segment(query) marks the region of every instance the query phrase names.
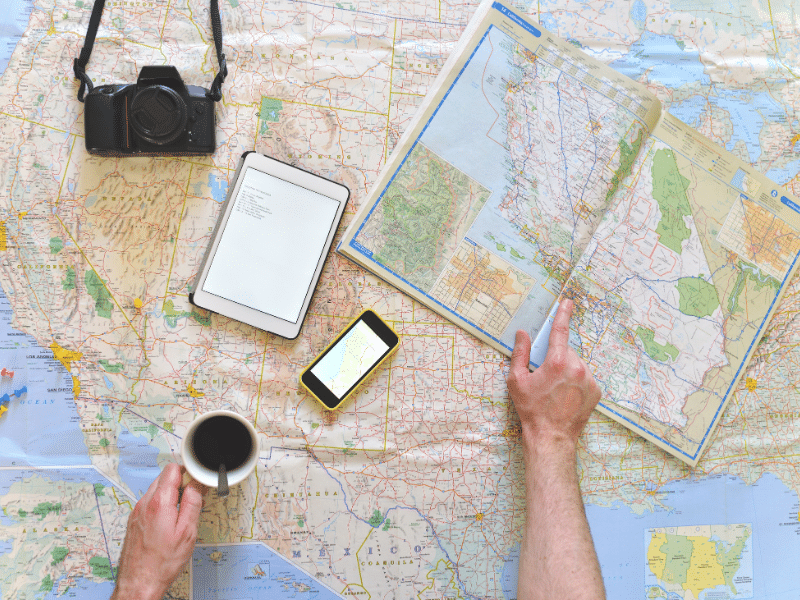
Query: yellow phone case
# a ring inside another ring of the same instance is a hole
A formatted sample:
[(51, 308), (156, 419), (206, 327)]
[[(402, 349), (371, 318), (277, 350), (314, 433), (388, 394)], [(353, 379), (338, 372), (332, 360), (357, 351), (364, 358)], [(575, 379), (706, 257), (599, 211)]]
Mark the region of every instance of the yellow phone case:
[(351, 395), (373, 376), (380, 366), (396, 352), (400, 345), (400, 335), (373, 310), (373, 312), (383, 324), (397, 336), (398, 340), (397, 345), (372, 367), (360, 383), (347, 393), (336, 406), (332, 408), (328, 406), (311, 390), (303, 383), (303, 375), (316, 363), (320, 356), (324, 355), (330, 348), (340, 341), (344, 334), (349, 330), (350, 326), (361, 318), (363, 314), (372, 309), (364, 309), (319, 353), (311, 363), (304, 368), (299, 377), (299, 382), (302, 388), (317, 401), (327, 410), (332, 412), (339, 409)]

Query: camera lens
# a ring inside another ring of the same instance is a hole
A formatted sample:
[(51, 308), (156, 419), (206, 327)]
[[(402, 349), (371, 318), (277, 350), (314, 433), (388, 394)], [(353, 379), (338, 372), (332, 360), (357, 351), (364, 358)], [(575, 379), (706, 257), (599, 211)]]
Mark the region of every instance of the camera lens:
[(165, 145), (175, 140), (185, 129), (187, 118), (187, 107), (183, 98), (174, 90), (167, 86), (155, 84), (137, 91), (132, 101), (130, 123), (133, 130), (137, 136), (148, 142), (159, 145)]

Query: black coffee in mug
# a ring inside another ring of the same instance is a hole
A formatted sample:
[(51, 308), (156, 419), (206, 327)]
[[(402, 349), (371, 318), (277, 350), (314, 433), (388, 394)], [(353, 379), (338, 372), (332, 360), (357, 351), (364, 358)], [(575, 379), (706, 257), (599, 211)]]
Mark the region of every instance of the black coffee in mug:
[(238, 420), (228, 416), (223, 415), (211, 417), (201, 423), (195, 430), (191, 445), (192, 452), (201, 465), (213, 471), (218, 471), (221, 464), (225, 465), (226, 471), (230, 472), (246, 463), (254, 450), (251, 436), (247, 428)]

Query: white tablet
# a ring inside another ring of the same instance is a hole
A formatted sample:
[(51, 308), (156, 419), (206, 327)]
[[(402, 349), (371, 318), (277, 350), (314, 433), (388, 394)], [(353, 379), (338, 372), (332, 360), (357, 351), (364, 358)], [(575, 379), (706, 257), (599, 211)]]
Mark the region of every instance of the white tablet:
[(189, 302), (201, 307), (287, 338), (297, 337), (349, 196), (349, 188), (293, 166), (254, 152), (247, 152), (242, 157), (194, 286)]

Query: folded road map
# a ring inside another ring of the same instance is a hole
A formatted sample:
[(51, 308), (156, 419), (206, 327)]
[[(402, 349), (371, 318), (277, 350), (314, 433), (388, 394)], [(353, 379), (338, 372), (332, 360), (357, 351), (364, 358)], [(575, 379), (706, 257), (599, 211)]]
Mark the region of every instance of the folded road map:
[(660, 101), (643, 86), (609, 68), (498, 2), (484, 2), (341, 242), (339, 251), (507, 355), (512, 350), (516, 329), (528, 330), (535, 344), (530, 363), (538, 367), (546, 354), (549, 320), (563, 294), (575, 299), (571, 340), (600, 383), (604, 394), (598, 409), (689, 464), (696, 465), (796, 265), (800, 246), (800, 201), (734, 156), (661, 109)]

